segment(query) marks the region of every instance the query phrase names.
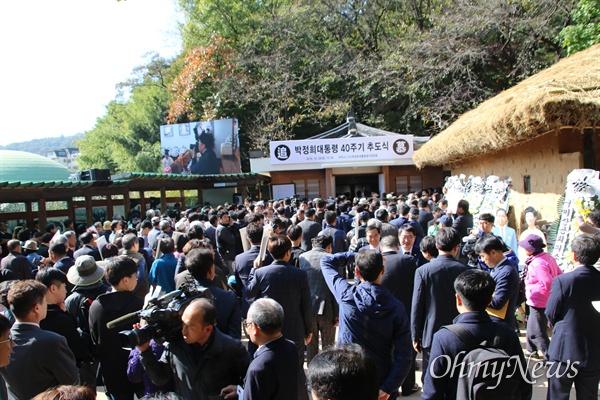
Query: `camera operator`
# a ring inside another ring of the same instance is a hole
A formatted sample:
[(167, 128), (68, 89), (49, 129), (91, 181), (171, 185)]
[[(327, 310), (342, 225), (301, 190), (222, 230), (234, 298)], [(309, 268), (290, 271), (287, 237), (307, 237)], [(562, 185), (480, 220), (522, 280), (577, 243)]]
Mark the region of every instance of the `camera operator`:
[[(484, 213), (479, 215), (479, 223), (480, 229), (471, 229), (469, 236), (463, 237), (463, 243), (462, 254), (468, 258), (468, 265), (477, 268), (490, 272), (491, 270), (481, 259), (475, 249), (476, 242), (485, 234), (492, 234), (492, 230), (494, 226), (495, 219), (493, 215), (489, 213)], [(513, 250), (509, 248), (504, 243), (504, 255), (513, 266), (518, 269), (518, 260), (516, 255)]]
[(249, 355), (241, 342), (221, 333), (215, 326), (217, 314), (216, 308), (211, 301), (204, 298), (200, 298), (191, 302), (182, 315), (182, 329), (183, 341), (179, 340), (173, 341), (166, 344), (166, 349), (160, 360), (156, 359), (147, 342), (137, 347), (140, 352), (143, 365), (153, 383), (157, 385), (162, 385), (172, 377), (175, 381), (176, 391), (184, 399), (210, 400), (214, 395), (217, 399), (222, 389), (230, 385), (238, 385), (242, 383), (250, 361)]

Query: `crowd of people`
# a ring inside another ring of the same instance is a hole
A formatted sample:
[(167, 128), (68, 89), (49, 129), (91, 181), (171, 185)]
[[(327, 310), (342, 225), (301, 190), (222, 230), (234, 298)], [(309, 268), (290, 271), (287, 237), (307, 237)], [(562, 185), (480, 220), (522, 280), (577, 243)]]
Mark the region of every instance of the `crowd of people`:
[[(568, 398), (573, 383), (579, 399), (596, 398), (600, 379), (600, 346), (594, 335), (600, 328), (600, 316), (591, 303), (599, 299), (600, 272), (594, 266), (600, 257), (600, 243), (595, 235), (600, 215), (592, 212), (571, 244), (576, 270), (564, 274), (546, 248), (546, 238), (536, 225), (537, 211), (526, 209), (527, 230), (518, 237), (508, 223), (507, 210), (481, 214), (474, 222), (467, 200), (461, 200), (452, 214), (441, 192), (431, 190), (406, 196), (301, 200), (255, 201), (248, 199), (243, 204), (205, 205), (163, 215), (157, 210), (148, 210), (144, 219), (119, 217), (78, 230), (67, 220), (62, 232), (52, 223), (43, 232), (25, 227), (8, 232), (6, 224), (0, 223), (2, 254), (0, 273), (0, 399), (91, 399), (100, 384), (110, 399), (156, 398), (211, 399), (392, 399), (421, 391), (424, 399), (459, 399), (466, 383), (459, 375), (448, 373), (478, 346), (499, 348), (507, 358), (538, 360), (549, 372), (548, 399)], [(140, 312), (158, 292), (175, 298), (190, 287), (203, 288), (202, 294), (185, 303), (170, 331), (154, 327), (150, 338), (143, 335), (148, 318), (139, 319)], [(526, 350), (521, 349), (516, 311), (522, 306), (526, 327)], [(522, 398), (531, 398), (531, 384), (524, 373), (521, 385), (512, 385)], [(415, 376), (418, 368), (422, 370), (420, 383)], [(550, 341), (548, 326), (555, 328)]]

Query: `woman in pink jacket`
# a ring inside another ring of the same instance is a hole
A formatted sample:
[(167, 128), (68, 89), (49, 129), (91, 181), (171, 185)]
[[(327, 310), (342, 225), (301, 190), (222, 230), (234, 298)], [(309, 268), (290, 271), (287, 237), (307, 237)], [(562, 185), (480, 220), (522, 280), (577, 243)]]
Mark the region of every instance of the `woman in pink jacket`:
[(519, 242), (519, 246), (524, 249), (528, 257), (525, 263), (527, 271), (525, 281), (526, 303), (529, 307), (529, 316), (527, 320), (526, 347), (526, 355), (537, 357), (539, 351), (544, 360), (547, 360), (547, 353), (549, 344), (549, 340), (547, 332), (548, 322), (545, 312), (546, 305), (549, 298), (553, 279), (558, 275), (562, 274), (562, 271), (557, 264), (556, 260), (548, 253), (543, 250), (545, 246), (543, 239), (534, 234), (530, 234), (523, 240)]

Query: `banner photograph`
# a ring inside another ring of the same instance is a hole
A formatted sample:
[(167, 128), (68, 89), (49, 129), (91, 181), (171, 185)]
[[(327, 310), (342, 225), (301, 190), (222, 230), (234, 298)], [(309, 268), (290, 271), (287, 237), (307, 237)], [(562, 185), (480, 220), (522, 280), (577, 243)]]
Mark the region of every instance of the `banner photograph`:
[(231, 174), (240, 173), (241, 169), (237, 119), (222, 119), (160, 126), (160, 131), (162, 154), (162, 169), (164, 173), (185, 174)]
[(270, 142), (270, 158), (271, 164), (295, 164), (321, 162), (344, 162), (378, 160), (391, 160), (401, 158), (411, 158), (414, 150), (412, 135), (393, 135), (395, 136), (363, 137), (353, 137), (347, 138), (277, 141)]

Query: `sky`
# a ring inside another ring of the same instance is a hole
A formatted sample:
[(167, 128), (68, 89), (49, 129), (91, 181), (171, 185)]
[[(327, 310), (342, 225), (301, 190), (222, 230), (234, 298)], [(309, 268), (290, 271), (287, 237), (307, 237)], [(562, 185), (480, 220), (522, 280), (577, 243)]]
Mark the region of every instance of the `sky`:
[(105, 107), (118, 94), (114, 85), (129, 78), (134, 67), (145, 64), (143, 56), (152, 50), (164, 57), (170, 57), (179, 53), (181, 40), (177, 32), (177, 16), (176, 0), (0, 0), (0, 145), (48, 137), (71, 136), (94, 128), (96, 119), (105, 115)]

